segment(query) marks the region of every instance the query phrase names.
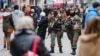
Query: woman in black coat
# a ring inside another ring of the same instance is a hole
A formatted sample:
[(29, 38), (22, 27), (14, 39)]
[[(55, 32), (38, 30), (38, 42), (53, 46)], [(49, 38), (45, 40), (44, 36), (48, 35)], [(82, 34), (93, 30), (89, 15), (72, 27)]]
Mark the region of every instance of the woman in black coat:
[(38, 30), (38, 35), (44, 40), (45, 39), (46, 31), (46, 30), (48, 26), (48, 21), (47, 17), (46, 17), (44, 12), (42, 12), (41, 15), (41, 19), (39, 23), (38, 24), (39, 29)]

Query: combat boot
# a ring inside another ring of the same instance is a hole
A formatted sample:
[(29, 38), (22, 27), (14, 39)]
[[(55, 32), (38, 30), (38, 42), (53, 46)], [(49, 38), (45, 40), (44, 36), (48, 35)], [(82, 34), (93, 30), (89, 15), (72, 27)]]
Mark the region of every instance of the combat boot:
[(50, 53), (54, 53), (54, 47), (52, 47)]
[(61, 46), (59, 49), (60, 54), (61, 53), (63, 53), (62, 48)]
[(73, 48), (72, 51), (71, 55), (76, 55), (76, 48)]

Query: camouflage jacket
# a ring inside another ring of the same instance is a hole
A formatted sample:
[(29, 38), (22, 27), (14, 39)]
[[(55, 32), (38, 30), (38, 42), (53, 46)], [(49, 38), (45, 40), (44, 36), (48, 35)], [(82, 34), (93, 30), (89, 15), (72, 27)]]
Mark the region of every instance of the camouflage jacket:
[(66, 25), (68, 30), (80, 30), (81, 28), (81, 19), (76, 15), (73, 17), (69, 16), (65, 22)]

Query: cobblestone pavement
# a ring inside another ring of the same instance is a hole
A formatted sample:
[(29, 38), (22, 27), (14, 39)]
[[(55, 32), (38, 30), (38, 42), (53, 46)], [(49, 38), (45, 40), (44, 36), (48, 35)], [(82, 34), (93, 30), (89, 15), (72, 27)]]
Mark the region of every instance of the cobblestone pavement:
[[(63, 49), (63, 53), (61, 53), (63, 54), (59, 53), (58, 44), (57, 46), (57, 42), (56, 40), (55, 53), (50, 55), (55, 56), (73, 56), (71, 55), (70, 54), (71, 50), (70, 43), (67, 37), (66, 33), (65, 32), (62, 39)], [(3, 46), (3, 35), (2, 28), (2, 24), (0, 24), (0, 56), (11, 56), (8, 50), (4, 49)], [(47, 39), (46, 37), (45, 44), (48, 50), (50, 50), (50, 37), (48, 37)]]

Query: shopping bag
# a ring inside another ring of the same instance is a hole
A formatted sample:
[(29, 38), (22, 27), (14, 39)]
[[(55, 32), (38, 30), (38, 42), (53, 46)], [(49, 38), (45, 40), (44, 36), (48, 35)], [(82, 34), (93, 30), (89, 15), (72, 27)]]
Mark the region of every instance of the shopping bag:
[(39, 27), (37, 25), (37, 28), (35, 30), (35, 34), (39, 33), (38, 32)]
[(7, 31), (8, 33), (12, 33), (13, 31), (13, 29), (12, 28), (8, 28)]

